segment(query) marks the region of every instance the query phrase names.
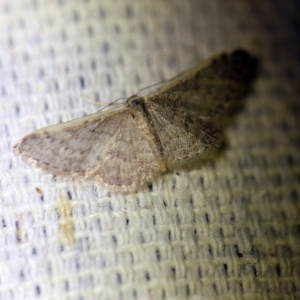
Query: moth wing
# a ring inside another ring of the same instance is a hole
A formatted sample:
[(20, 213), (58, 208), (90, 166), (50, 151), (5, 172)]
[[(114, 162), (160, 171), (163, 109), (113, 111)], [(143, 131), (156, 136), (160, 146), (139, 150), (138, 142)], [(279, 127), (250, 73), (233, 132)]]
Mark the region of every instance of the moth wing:
[(161, 142), (164, 153), (165, 159), (167, 162), (168, 167), (172, 168), (178, 164), (182, 163), (196, 155), (207, 155), (210, 150), (217, 148), (216, 133), (213, 125), (209, 122), (187, 114), (181, 111), (177, 111), (167, 110), (162, 107), (160, 108), (152, 106), (149, 110), (158, 136)]
[(114, 111), (100, 112), (75, 120), (41, 129), (26, 136), (15, 146), (15, 153), (36, 166), (44, 168), (57, 174), (88, 177), (96, 177), (102, 184), (118, 189), (119, 186), (125, 189), (130, 189), (150, 178), (156, 173), (161, 172), (164, 168), (158, 156), (158, 151), (149, 140), (145, 139), (144, 134), (134, 121), (127, 109), (123, 108)]
[(227, 106), (227, 104), (240, 98), (244, 95), (251, 81), (255, 77), (257, 70), (258, 62), (256, 58), (249, 55), (245, 50), (236, 50), (230, 54), (222, 53), (202, 62), (165, 83), (158, 89), (149, 95), (150, 99), (173, 109), (180, 108), (193, 115), (204, 118), (215, 118), (222, 113)]
[(214, 127), (217, 117), (221, 114), (228, 103), (241, 97), (244, 93), (248, 84), (255, 74), (256, 68), (256, 60), (241, 49), (229, 54), (220, 54), (188, 70), (171, 80), (165, 83), (155, 92), (148, 97), (146, 103), (146, 107), (153, 120), (154, 125), (163, 147), (165, 157), (169, 165), (174, 165), (198, 154), (204, 155), (216, 147), (217, 136)]
[(163, 158), (160, 147), (154, 140), (154, 137), (149, 130), (148, 124), (145, 119), (141, 122), (137, 123), (129, 112), (128, 115), (123, 123), (115, 133), (113, 142), (111, 142), (106, 152), (105, 156), (99, 157), (99, 166), (93, 173), (103, 184), (112, 188), (126, 190), (132, 190), (144, 184), (147, 180), (151, 179), (156, 175), (165, 171), (166, 167)]

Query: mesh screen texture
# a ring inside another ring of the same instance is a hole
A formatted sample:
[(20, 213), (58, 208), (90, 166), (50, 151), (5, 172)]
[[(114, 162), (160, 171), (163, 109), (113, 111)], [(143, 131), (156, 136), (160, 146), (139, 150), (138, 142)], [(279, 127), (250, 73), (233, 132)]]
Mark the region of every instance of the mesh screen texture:
[[(78, 0), (45, 1), (41, 0), (2, 0), (0, 7), (0, 300), (33, 299), (287, 299), (300, 299), (300, 239), (299, 196), (300, 192), (299, 67), (299, 5), (297, 1), (195, 0), (182, 1)], [(158, 179), (151, 188), (132, 194), (109, 193), (93, 182), (77, 182), (42, 173), (14, 156), (11, 148), (22, 136), (34, 130), (95, 112), (99, 107), (81, 99), (83, 95), (102, 104), (136, 93), (141, 88), (171, 77), (213, 54), (242, 47), (257, 55), (261, 61), (260, 71), (243, 109), (226, 132), (228, 146), (216, 159), (200, 168), (167, 174)]]

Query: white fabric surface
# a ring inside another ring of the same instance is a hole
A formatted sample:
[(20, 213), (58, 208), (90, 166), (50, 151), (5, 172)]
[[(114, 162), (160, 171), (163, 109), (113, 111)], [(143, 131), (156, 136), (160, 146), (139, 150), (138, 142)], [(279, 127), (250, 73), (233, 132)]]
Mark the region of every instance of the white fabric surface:
[[(0, 271), (0, 300), (31, 299), (289, 299), (300, 299), (299, 194), (300, 163), (299, 150), (299, 49), (297, 1), (195, 0), (154, 1), (146, 0), (139, 1), (121, 0), (87, 1), (3, 0), (0, 5)], [(83, 100), (82, 95), (105, 104), (122, 96), (129, 96), (144, 87), (175, 75), (203, 59), (223, 50), (229, 51), (242, 47), (254, 53), (261, 59), (261, 71), (250, 94), (247, 98), (244, 110), (238, 114), (234, 123), (226, 132), (228, 146), (215, 161), (207, 164), (201, 168), (163, 176), (154, 185), (152, 191), (146, 190), (130, 195), (110, 194), (92, 182), (76, 182), (44, 174), (13, 156), (12, 147), (24, 135), (36, 129), (94, 112), (100, 108)]]

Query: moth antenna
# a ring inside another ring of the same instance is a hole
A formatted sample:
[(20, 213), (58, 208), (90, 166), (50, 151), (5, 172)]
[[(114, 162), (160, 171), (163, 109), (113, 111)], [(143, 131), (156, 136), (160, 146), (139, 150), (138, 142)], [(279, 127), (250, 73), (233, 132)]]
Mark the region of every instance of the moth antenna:
[[(119, 98), (115, 100), (114, 100), (111, 102), (107, 104), (106, 104), (102, 107), (101, 108), (99, 111), (101, 111), (108, 107), (109, 106), (113, 104), (115, 104), (115, 102), (126, 99), (126, 97), (121, 97), (123, 98)], [(94, 101), (85, 95), (81, 95), (82, 99), (83, 99), (88, 102), (99, 106), (101, 102), (98, 102)]]
[(168, 79), (161, 81), (154, 84), (152, 84), (146, 87), (142, 88), (136, 93), (137, 95), (142, 91), (150, 88), (164, 83), (170, 80)]

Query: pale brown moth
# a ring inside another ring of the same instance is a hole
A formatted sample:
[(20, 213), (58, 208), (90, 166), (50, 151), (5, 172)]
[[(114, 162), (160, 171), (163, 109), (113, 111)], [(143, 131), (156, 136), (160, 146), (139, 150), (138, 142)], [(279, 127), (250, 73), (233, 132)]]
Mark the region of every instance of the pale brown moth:
[(215, 129), (215, 122), (229, 104), (243, 95), (248, 83), (252, 79), (256, 61), (245, 50), (237, 50), (229, 54), (223, 53), (215, 56), (197, 65), (174, 78), (164, 83), (155, 91), (145, 97), (134, 95), (128, 98), (124, 104), (116, 106), (112, 105), (106, 110), (64, 123), (44, 128), (27, 135), (14, 146), (14, 152), (30, 163), (58, 175), (66, 175), (72, 177), (90, 178), (102, 184), (110, 190), (132, 191), (137, 189), (153, 178), (168, 170), (174, 170), (179, 166), (183, 166), (192, 160), (203, 157), (211, 152), (217, 147), (218, 135)]

